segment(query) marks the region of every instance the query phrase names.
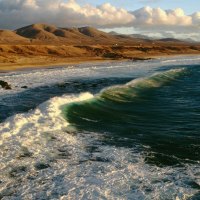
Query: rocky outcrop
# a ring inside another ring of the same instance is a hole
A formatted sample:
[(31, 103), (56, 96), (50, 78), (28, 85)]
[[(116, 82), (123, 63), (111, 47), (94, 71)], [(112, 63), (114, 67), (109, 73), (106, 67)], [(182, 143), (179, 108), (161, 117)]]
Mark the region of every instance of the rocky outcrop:
[(11, 88), (11, 84), (10, 86), (7, 82), (0, 80), (0, 85), (3, 89), (8, 90), (12, 89)]

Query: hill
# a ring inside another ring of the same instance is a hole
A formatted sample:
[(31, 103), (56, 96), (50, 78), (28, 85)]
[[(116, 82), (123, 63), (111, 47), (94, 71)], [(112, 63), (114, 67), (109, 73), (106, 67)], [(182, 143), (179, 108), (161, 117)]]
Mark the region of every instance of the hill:
[(94, 38), (96, 37), (109, 39), (110, 38), (114, 38), (109, 34), (99, 30), (92, 27), (80, 27), (82, 28), (78, 28), (78, 31), (84, 35), (90, 37)]
[(46, 40), (57, 40), (57, 38), (53, 33), (56, 29), (56, 27), (48, 25), (42, 24), (33, 24), (28, 26), (27, 26), (16, 30), (15, 32), (19, 35), (23, 37), (31, 39)]
[(15, 30), (16, 34), (29, 39), (34, 39), (35, 42), (39, 41), (42, 42), (48, 42), (53, 43), (58, 42), (56, 43), (75, 44), (79, 44), (83, 43), (90, 44), (97, 42), (104, 43), (109, 43), (114, 41), (112, 40), (117, 40), (116, 38), (108, 34), (91, 27), (71, 28), (59, 28), (55, 26), (47, 24), (34, 24)]
[(107, 33), (88, 26), (79, 28), (73, 27), (72, 28), (68, 27), (62, 28), (47, 24), (34, 24), (17, 29), (16, 31), (7, 30), (0, 30), (0, 68), (12, 69), (24, 66), (30, 66), (57, 65), (61, 64), (95, 60), (118, 59), (139, 60), (148, 59), (158, 55), (162, 56), (186, 54), (199, 54), (200, 50), (200, 44), (183, 41), (172, 38), (156, 39), (150, 39), (140, 35), (130, 35), (111, 33)]
[(27, 43), (28, 41), (26, 38), (22, 37), (14, 32), (10, 30), (0, 30), (0, 43), (8, 43), (12, 42), (13, 44), (16, 43)]
[(161, 38), (163, 39), (159, 39), (158, 41), (167, 42), (181, 42), (183, 41), (173, 38)]
[(73, 28), (62, 28), (47, 24), (33, 24), (28, 26), (20, 28), (16, 30), (15, 29), (15, 33), (32, 41), (32, 42), (41, 43), (50, 43), (79, 45), (82, 44), (89, 45), (102, 44), (106, 44), (110, 45), (113, 44), (117, 44), (124, 45), (141, 43), (144, 40), (140, 38), (134, 38), (126, 35), (120, 34), (116, 34), (116, 35), (104, 32), (94, 28), (86, 26), (87, 27)]
[(65, 28), (57, 27), (53, 25), (47, 24), (31, 24), (33, 25), (26, 26), (18, 29), (14, 31), (8, 30), (4, 30), (0, 31), (0, 43), (13, 44), (27, 44), (32, 43), (30, 44), (61, 45), (119, 45), (137, 45), (146, 44), (151, 45), (154, 41), (158, 43), (160, 42), (163, 43), (175, 42), (177, 43), (184, 42), (173, 38), (153, 39), (143, 35), (137, 34), (125, 35), (127, 34), (118, 34), (114, 32), (107, 33), (94, 28), (86, 26), (87, 27), (74, 28), (76, 27), (68, 28), (70, 27)]

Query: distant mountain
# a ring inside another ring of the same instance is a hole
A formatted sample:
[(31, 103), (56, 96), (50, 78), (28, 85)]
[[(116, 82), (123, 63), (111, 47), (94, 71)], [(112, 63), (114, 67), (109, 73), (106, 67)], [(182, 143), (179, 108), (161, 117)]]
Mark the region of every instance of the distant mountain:
[(159, 39), (158, 41), (167, 42), (183, 42), (181, 40), (173, 38), (161, 38), (163, 39)]
[(134, 38), (136, 38), (148, 40), (153, 40), (154, 38), (144, 35), (140, 34), (131, 34), (130, 36)]
[(114, 31), (110, 31), (112, 32), (109, 32), (109, 34), (113, 35), (126, 37), (129, 38), (141, 39), (148, 40), (153, 40), (154, 38), (149, 37), (145, 35), (139, 34), (120, 34)]
[[(154, 39), (144, 35), (138, 34), (133, 34), (129, 35), (123, 34), (119, 34), (113, 31), (109, 33), (104, 32), (94, 28), (86, 26), (87, 27), (73, 28), (63, 28), (48, 24), (31, 24), (33, 25), (26, 26), (18, 29), (14, 31), (6, 30), (0, 31), (0, 43), (16, 44), (17, 43), (21, 44), (22, 43), (48, 44), (69, 45), (113, 45), (117, 46), (120, 45), (137, 45), (143, 43), (147, 43), (151, 44)], [(179, 42), (181, 41), (173, 38), (163, 38), (165, 39), (155, 40), (157, 42)]]
[(119, 35), (121, 34), (114, 31), (112, 31), (108, 33), (111, 35)]
[(191, 43), (196, 43), (196, 41), (190, 38), (185, 38), (187, 39), (183, 39), (183, 41)]
[(111, 38), (111, 36), (109, 34), (99, 30), (92, 27), (83, 27), (76, 29), (81, 33), (89, 37), (93, 37), (93, 38), (97, 37), (104, 38)]
[(121, 34), (114, 31), (110, 31), (112, 32), (109, 32), (109, 34), (117, 36), (130, 37), (136, 39), (150, 40), (154, 40), (164, 42), (183, 42), (196, 43), (196, 41), (191, 39), (191, 38), (182, 39), (170, 38), (162, 38), (150, 37), (146, 35), (140, 34)]
[(55, 26), (47, 24), (34, 24), (15, 30), (16, 33), (21, 36), (26, 38), (33, 39), (38, 41), (54, 43), (57, 42), (57, 43), (61, 42), (65, 44), (83, 44), (83, 43), (87, 44), (98, 43), (102, 44), (103, 43), (107, 44), (116, 43), (118, 39), (118, 38), (109, 34), (91, 27), (71, 28), (59, 28)]

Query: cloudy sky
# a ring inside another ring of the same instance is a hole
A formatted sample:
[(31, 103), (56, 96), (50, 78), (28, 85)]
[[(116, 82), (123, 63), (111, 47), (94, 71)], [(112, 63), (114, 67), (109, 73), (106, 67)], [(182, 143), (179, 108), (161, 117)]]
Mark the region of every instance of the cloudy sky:
[(163, 37), (191, 38), (200, 41), (200, 0), (120, 0), (52, 0), (0, 0), (0, 29), (13, 29), (34, 23), (47, 23), (54, 24), (61, 27), (74, 26), (93, 26), (107, 31), (114, 30), (123, 33), (140, 33), (152, 36)]

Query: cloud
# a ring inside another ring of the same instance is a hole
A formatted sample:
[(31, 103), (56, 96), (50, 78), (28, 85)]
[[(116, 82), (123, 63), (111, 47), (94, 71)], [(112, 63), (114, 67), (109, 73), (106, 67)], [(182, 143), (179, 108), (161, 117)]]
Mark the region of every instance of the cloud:
[(132, 12), (136, 19), (134, 23), (137, 26), (165, 26), (163, 25), (170, 26), (188, 26), (192, 25), (192, 16), (187, 16), (181, 8), (178, 8), (174, 10), (163, 10), (160, 8), (143, 7), (143, 8), (137, 10)]
[(74, 0), (70, 0), (66, 2), (59, 0), (0, 0), (0, 28), (14, 28), (28, 24), (33, 23), (37, 23), (41, 22), (46, 23), (53, 23), (59, 26), (75, 26), (90, 25), (100, 27), (110, 27), (121, 26), (126, 25), (130, 23), (134, 20), (134, 16), (127, 11), (123, 9), (114, 7), (110, 3), (106, 3), (100, 6), (96, 7), (89, 5), (81, 6)]
[(197, 12), (192, 15), (193, 24), (198, 26), (199, 28), (200, 26), (200, 12)]
[[(158, 31), (169, 30), (177, 32), (182, 32), (190, 30), (189, 32), (197, 32), (200, 27), (200, 12), (197, 12), (190, 15), (186, 15), (183, 10), (179, 8), (172, 10), (164, 10), (160, 8), (143, 7), (143, 8), (133, 11), (128, 11), (121, 8), (117, 8), (109, 3), (105, 3), (99, 6), (94, 6), (87, 4), (82, 6), (77, 3), (76, 0), (68, 0), (67, 2), (63, 0), (0, 0), (0, 28), (3, 29), (8, 28), (13, 29), (34, 23), (47, 23), (54, 24), (61, 27), (78, 26), (83, 26), (87, 25), (99, 28), (131, 27), (133, 27), (138, 30), (150, 30), (153, 32)], [(153, 2), (154, 0), (146, 0)]]

